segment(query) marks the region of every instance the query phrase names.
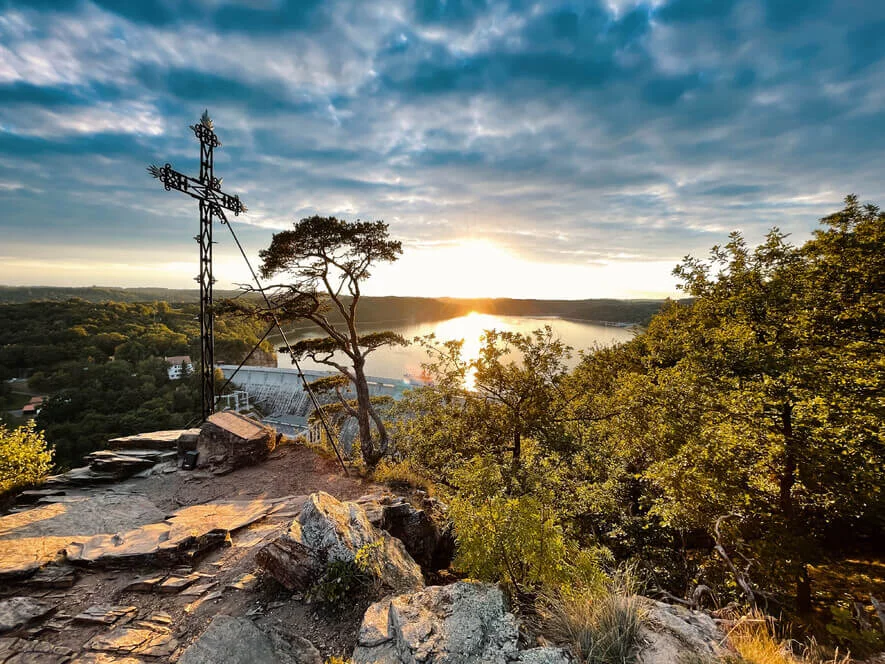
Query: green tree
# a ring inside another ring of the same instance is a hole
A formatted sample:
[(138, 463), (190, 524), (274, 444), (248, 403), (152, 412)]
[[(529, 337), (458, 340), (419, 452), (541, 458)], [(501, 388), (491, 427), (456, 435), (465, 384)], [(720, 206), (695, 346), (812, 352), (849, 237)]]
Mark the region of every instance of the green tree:
[(528, 456), (536, 462), (567, 450), (569, 441), (565, 435), (562, 418), (566, 401), (563, 397), (562, 386), (571, 349), (555, 336), (548, 326), (529, 335), (491, 330), (484, 332), (478, 358), (469, 361), (462, 356), (463, 341), (450, 341), (439, 345), (432, 336), (421, 340), (431, 359), (424, 367), (434, 384), (410, 392), (400, 404), (399, 443), (420, 468), (438, 482), (446, 482), (453, 471), (474, 457), (487, 454), (501, 466), (507, 492), (522, 493), (529, 491), (533, 474), (526, 469), (526, 445), (533, 446), (534, 452)]
[[(825, 227), (800, 249), (787, 244), (785, 236), (775, 228), (758, 248), (750, 249), (738, 233), (723, 247), (715, 247), (707, 261), (688, 258), (675, 270), (692, 301), (672, 304), (653, 318), (646, 332), (624, 347), (587, 357), (569, 379), (578, 382), (567, 389), (591, 394), (590, 407), (615, 416), (576, 424), (591, 482), (622, 499), (619, 505), (593, 490), (591, 503), (609, 521), (603, 525), (610, 536), (631, 539), (635, 553), (649, 559), (645, 533), (674, 533), (675, 541), (716, 542), (721, 548), (710, 549), (749, 596), (754, 592), (748, 576), (732, 565), (736, 552), (753, 560), (757, 581), (772, 590), (791, 591), (799, 609), (808, 609), (810, 597), (807, 564), (819, 558), (826, 538), (881, 532), (885, 478), (880, 424), (883, 420), (882, 305), (883, 214), (849, 197), (845, 210), (823, 220)], [(704, 561), (686, 579), (715, 568)]]
[[(259, 253), (262, 259), (261, 272), (263, 277), (288, 276), (288, 283), (270, 285), (266, 290), (272, 301), (272, 312), (284, 321), (309, 320), (325, 335), (297, 342), (291, 350), (297, 358), (307, 358), (335, 369), (352, 384), (356, 397), (353, 401), (342, 399), (341, 403), (353, 413), (358, 422), (360, 447), (364, 462), (372, 468), (386, 454), (389, 442), (387, 428), (371, 398), (365, 368), (367, 357), (379, 348), (406, 342), (401, 336), (392, 332), (379, 332), (359, 335), (357, 318), (362, 286), (376, 264), (396, 261), (402, 252), (401, 242), (389, 239), (387, 225), (382, 222), (349, 222), (332, 217), (313, 216), (297, 222), (293, 229), (274, 234), (270, 246)], [(377, 432), (377, 440), (373, 437), (372, 424)]]

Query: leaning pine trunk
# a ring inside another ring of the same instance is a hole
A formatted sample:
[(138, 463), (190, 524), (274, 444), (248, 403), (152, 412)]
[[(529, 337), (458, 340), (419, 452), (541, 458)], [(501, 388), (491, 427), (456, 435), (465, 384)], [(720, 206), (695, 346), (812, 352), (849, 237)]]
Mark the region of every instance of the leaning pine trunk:
[(374, 467), (379, 459), (374, 448), (372, 436), (369, 411), (371, 407), (369, 390), (363, 366), (364, 361), (354, 362), (354, 370), (355, 386), (357, 397), (357, 414), (361, 452), (365, 464), (370, 467)]

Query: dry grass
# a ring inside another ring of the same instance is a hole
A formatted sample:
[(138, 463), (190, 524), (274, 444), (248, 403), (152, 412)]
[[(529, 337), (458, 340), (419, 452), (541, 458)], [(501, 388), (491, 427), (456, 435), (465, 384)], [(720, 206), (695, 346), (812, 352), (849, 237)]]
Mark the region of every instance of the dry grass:
[(627, 571), (618, 574), (597, 587), (573, 587), (567, 586), (541, 596), (538, 609), (542, 630), (550, 639), (569, 648), (576, 661), (582, 664), (633, 664), (638, 656), (640, 631), (644, 618), (644, 611), (631, 573)]
[(780, 636), (774, 619), (759, 612), (753, 612), (748, 615), (740, 617), (728, 633), (728, 642), (738, 657), (724, 660), (730, 664), (848, 664), (852, 661), (849, 655), (839, 655), (838, 650), (833, 657), (819, 655), (815, 642), (800, 648), (804, 655), (797, 655), (794, 651), (793, 642)]

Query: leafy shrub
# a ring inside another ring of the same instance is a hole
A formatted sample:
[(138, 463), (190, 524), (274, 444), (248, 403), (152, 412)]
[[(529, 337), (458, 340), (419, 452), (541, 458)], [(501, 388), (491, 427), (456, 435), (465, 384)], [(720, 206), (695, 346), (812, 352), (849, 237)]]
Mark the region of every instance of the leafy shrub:
[(632, 570), (625, 569), (604, 580), (587, 585), (565, 584), (552, 591), (546, 591), (539, 596), (538, 609), (542, 630), (555, 641), (568, 646), (577, 662), (584, 664), (630, 664), (636, 660), (640, 643), (640, 630), (645, 618)]
[(369, 575), (364, 572), (352, 561), (334, 560), (327, 565), (324, 575), (311, 587), (308, 593), (308, 599), (330, 604), (337, 605), (356, 594), (360, 594), (368, 587), (371, 580)]
[(458, 548), (454, 566), (475, 578), (492, 581), (505, 580), (519, 591), (543, 583), (554, 583), (560, 579), (566, 550), (562, 529), (555, 522), (552, 512), (544, 507), (538, 499), (532, 496), (508, 497), (498, 496), (488, 498), (478, 503), (459, 497), (452, 500), (450, 507)]
[(377, 540), (358, 549), (353, 560), (348, 561), (338, 560), (331, 561), (327, 566), (324, 575), (310, 588), (307, 598), (333, 605), (339, 605), (346, 600), (363, 593), (373, 586), (380, 576), (381, 570), (380, 558), (383, 544), (383, 540)]
[(416, 489), (420, 489), (430, 493), (433, 487), (432, 482), (415, 470), (414, 466), (408, 460), (396, 462), (392, 462), (385, 459), (380, 462), (374, 471), (373, 479), (377, 482), (399, 487), (410, 487)]
[(42, 431), (37, 431), (32, 421), (11, 431), (4, 425), (0, 423), (0, 496), (17, 489), (41, 483), (52, 469), (53, 450), (47, 448), (47, 444)]
[(566, 551), (565, 537), (546, 496), (541, 494), (507, 495), (504, 489), (504, 478), (500, 468), (493, 460), (477, 457), (454, 473), (453, 483), (460, 491), (451, 498), (449, 504), (457, 545), (455, 567), (475, 578), (490, 581), (503, 581), (519, 592), (544, 584), (555, 584), (564, 578)]
[(855, 623), (854, 617), (849, 607), (842, 605), (836, 605), (829, 608), (833, 620), (826, 627), (827, 632), (832, 636), (835, 642), (848, 647), (856, 654), (869, 655), (885, 650), (885, 636), (877, 629), (861, 629)]

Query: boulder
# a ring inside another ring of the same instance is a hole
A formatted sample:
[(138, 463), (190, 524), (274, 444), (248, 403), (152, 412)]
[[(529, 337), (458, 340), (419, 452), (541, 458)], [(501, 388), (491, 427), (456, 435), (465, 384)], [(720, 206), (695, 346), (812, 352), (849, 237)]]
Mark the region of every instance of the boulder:
[(666, 604), (658, 601), (648, 600), (646, 625), (642, 628), (641, 637), (644, 643), (639, 654), (638, 664), (669, 664), (693, 653), (704, 658), (713, 658), (719, 651), (726, 638), (709, 615), (700, 611), (693, 611), (684, 607)]
[(216, 616), (207, 629), (181, 656), (178, 664), (215, 664), (222, 662), (229, 664), (323, 664), (320, 654), (307, 639), (296, 637), (290, 641), (277, 632), (265, 633), (247, 618), (237, 618), (226, 616)]
[(450, 585), (429, 587), (417, 592), (385, 599), (370, 606), (362, 622), (353, 656), (354, 664), (468, 664), (507, 664), (515, 662), (526, 664), (568, 664), (569, 660), (564, 651), (556, 648), (539, 648), (521, 651), (518, 647), (519, 630), (515, 616), (506, 611), (503, 593), (496, 585), (465, 582)]
[(297, 519), (293, 520), (286, 532), (257, 552), (256, 561), (289, 590), (303, 590), (309, 588), (324, 572), (329, 563), (335, 561), (349, 562), (354, 560), (357, 552), (368, 545), (377, 547), (372, 559), (377, 564), (378, 582), (391, 591), (413, 590), (424, 586), (421, 570), (398, 539), (387, 535), (371, 523), (365, 509), (354, 502), (341, 502), (324, 492), (309, 495)]
[(229, 469), (233, 469), (258, 463), (264, 460), (275, 447), (277, 438), (275, 430), (257, 421), (232, 411), (225, 411), (211, 415), (201, 428), (196, 447), (199, 454), (198, 465)]
[(361, 497), (355, 501), (365, 509), (373, 525), (386, 531), (403, 542), (407, 551), (425, 571), (434, 571), (447, 568), (451, 562), (455, 551), (455, 543), (451, 525), (446, 515), (447, 509), (444, 504), (431, 498), (424, 498), (424, 508), (416, 508), (406, 498), (389, 494), (374, 494)]

